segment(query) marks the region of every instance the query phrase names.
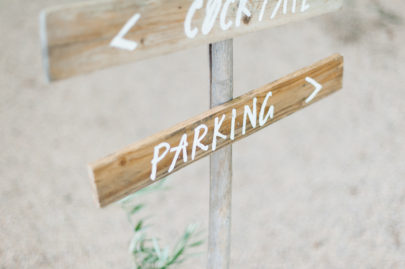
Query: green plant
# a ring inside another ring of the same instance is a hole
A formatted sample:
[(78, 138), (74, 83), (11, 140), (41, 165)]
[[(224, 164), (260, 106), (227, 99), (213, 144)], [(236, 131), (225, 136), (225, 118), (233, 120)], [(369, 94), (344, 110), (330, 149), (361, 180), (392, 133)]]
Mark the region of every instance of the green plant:
[(134, 228), (133, 229), (134, 234), (130, 243), (129, 250), (134, 259), (136, 269), (166, 269), (174, 265), (179, 264), (195, 254), (189, 254), (189, 250), (197, 247), (203, 244), (203, 240), (199, 240), (200, 234), (197, 230), (197, 225), (189, 225), (184, 232), (173, 248), (166, 247), (162, 248), (159, 244), (159, 240), (155, 237), (149, 237), (147, 232), (149, 231), (150, 226), (146, 225), (146, 218), (140, 218), (136, 221), (134, 221), (134, 216), (142, 210), (146, 205), (138, 202), (140, 196), (153, 192), (166, 189), (165, 185), (165, 180), (164, 179), (127, 197), (120, 202), (122, 207), (127, 213), (128, 220)]

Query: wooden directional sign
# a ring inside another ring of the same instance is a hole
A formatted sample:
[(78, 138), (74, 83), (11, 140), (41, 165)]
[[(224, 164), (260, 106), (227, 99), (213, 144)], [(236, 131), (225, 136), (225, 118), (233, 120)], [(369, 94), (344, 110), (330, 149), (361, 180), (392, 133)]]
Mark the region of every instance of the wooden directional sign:
[(304, 19), (334, 11), (341, 7), (343, 0), (102, 0), (93, 2), (72, 4), (47, 10), (41, 14), (41, 35), (45, 66), (50, 80), (57, 80), (106, 67), (129, 62), (176, 51), (198, 45), (211, 43), (249, 32)]
[(247, 136), (305, 107), (342, 88), (343, 68), (343, 57), (339, 55), (334, 55), (313, 65), (300, 70), (274, 82), (252, 91), (220, 106), (211, 109), (204, 113), (154, 135), (90, 165), (89, 170), (91, 176), (94, 181), (100, 206), (105, 206), (170, 174), (198, 160), (223, 147)]

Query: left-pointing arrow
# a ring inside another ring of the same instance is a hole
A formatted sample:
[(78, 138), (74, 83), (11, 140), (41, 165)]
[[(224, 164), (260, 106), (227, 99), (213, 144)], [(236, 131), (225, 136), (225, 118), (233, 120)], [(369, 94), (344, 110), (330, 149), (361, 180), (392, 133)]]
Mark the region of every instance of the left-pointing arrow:
[(123, 37), (129, 32), (129, 31), (137, 22), (141, 16), (139, 13), (137, 13), (131, 17), (124, 26), (121, 30), (113, 39), (110, 43), (110, 46), (117, 48), (126, 50), (131, 51), (135, 50), (138, 44), (134, 41), (128, 40)]

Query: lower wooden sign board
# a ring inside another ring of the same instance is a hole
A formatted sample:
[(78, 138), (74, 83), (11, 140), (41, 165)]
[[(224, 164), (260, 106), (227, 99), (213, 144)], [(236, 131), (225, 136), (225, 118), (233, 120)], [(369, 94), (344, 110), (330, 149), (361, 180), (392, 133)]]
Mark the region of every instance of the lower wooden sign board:
[(325, 97), (342, 88), (343, 74), (343, 56), (336, 54), (264, 86), (207, 111), (199, 115), (158, 133), (144, 140), (127, 147), (122, 150), (89, 165), (89, 172), (95, 184), (99, 205), (103, 207), (153, 183), (225, 146), (237, 141)]

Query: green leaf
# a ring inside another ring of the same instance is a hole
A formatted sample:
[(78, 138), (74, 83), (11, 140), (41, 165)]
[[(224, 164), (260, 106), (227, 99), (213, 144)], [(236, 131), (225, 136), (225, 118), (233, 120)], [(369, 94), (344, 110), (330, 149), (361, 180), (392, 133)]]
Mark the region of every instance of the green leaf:
[(142, 229), (143, 225), (143, 220), (140, 220), (135, 227), (134, 231), (137, 232), (138, 232)]
[(204, 240), (200, 240), (200, 241), (195, 242), (187, 246), (192, 247), (196, 247), (202, 245), (204, 242)]
[(145, 205), (143, 204), (139, 204), (135, 206), (129, 211), (130, 216), (131, 215), (134, 215), (135, 214), (143, 208), (144, 208)]
[(155, 237), (153, 239), (153, 246), (156, 253), (159, 258), (161, 255), (161, 251), (157, 241)]
[[(187, 250), (201, 245), (205, 242), (198, 239), (197, 225), (189, 225), (172, 249), (167, 247), (163, 248), (159, 245), (159, 240), (155, 237), (148, 237), (146, 233), (150, 228), (149, 219), (146, 215), (134, 223), (134, 234), (129, 247), (130, 252), (132, 253), (135, 264), (134, 268), (141, 269), (167, 269), (173, 265), (178, 264), (191, 257)], [(121, 202), (121, 206), (126, 212), (130, 223), (132, 224), (134, 220), (133, 216), (145, 207), (145, 204), (138, 202), (134, 203), (136, 197), (152, 192), (164, 189), (165, 179), (158, 182), (131, 195), (125, 198)]]
[(168, 247), (167, 247), (163, 250), (162, 255), (160, 259), (162, 263), (162, 267), (165, 263), (166, 264), (167, 261), (169, 257), (169, 251)]
[(175, 264), (178, 258), (184, 253), (185, 247), (183, 247), (179, 249), (171, 259), (168, 263), (167, 265), (171, 265)]

